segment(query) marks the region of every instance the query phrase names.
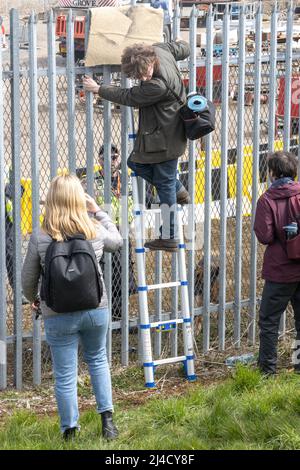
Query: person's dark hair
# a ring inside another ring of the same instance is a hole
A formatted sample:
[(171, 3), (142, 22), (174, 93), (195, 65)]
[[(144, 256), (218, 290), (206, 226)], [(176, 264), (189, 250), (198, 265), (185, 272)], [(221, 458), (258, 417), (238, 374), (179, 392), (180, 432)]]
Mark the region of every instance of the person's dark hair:
[(285, 177), (290, 177), (294, 179), (296, 178), (297, 174), (298, 161), (297, 157), (293, 153), (285, 151), (278, 151), (268, 155), (267, 160), (268, 167), (269, 171), (272, 171), (273, 176), (277, 179)]
[(156, 54), (154, 47), (150, 45), (146, 45), (141, 43), (142, 44), (135, 44), (124, 49), (121, 59), (121, 68), (123, 73), (128, 77), (139, 79), (144, 76), (147, 72), (149, 65), (154, 64), (154, 71), (157, 72), (159, 65), (159, 60)]
[[(111, 145), (111, 155), (116, 154), (114, 153), (119, 153), (118, 147), (113, 143)], [(101, 145), (99, 149), (99, 154), (98, 152), (99, 157), (102, 157), (104, 153), (104, 145)]]

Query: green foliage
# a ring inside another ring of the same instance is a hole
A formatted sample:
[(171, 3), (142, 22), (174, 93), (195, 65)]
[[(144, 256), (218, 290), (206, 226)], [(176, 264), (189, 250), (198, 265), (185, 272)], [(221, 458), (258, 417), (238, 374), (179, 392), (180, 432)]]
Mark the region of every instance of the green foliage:
[(252, 390), (258, 387), (262, 379), (260, 372), (256, 370), (251, 369), (240, 364), (238, 364), (235, 370), (235, 374), (233, 388), (236, 392), (242, 393), (248, 390)]
[[(159, 391), (150, 394), (146, 405), (124, 408), (121, 403), (117, 407), (115, 417), (120, 433), (119, 440), (108, 443), (101, 438), (101, 421), (95, 410), (83, 412), (80, 419), (81, 432), (73, 442), (65, 443), (61, 438), (57, 417), (38, 416), (26, 410), (17, 412), (0, 424), (0, 449), (164, 449), (168, 450), (179, 449), (300, 449), (300, 402), (299, 385), (300, 377), (292, 374), (283, 374), (275, 378), (265, 379), (257, 371), (245, 366), (238, 366), (233, 377), (220, 384), (204, 388), (201, 383), (194, 385), (186, 395), (179, 397), (162, 398)], [(115, 380), (115, 386), (125, 386), (130, 389), (129, 373), (124, 371)], [(136, 381), (141, 379), (138, 367), (133, 372)]]

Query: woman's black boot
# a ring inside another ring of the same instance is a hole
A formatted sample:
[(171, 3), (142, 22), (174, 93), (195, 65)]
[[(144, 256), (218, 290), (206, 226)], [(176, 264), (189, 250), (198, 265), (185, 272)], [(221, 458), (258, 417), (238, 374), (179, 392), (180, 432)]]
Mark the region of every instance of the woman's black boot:
[(101, 412), (102, 426), (102, 434), (104, 438), (108, 440), (112, 440), (117, 438), (119, 433), (116, 427), (113, 422), (112, 413), (111, 411), (106, 411), (102, 413)]
[(73, 440), (75, 437), (77, 428), (75, 427), (74, 427), (66, 429), (63, 433), (63, 439), (67, 441)]

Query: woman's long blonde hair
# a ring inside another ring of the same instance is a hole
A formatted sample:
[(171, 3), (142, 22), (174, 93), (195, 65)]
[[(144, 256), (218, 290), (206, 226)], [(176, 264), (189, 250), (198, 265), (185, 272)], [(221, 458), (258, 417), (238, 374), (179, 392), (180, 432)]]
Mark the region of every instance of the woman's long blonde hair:
[(85, 194), (79, 179), (74, 175), (62, 175), (54, 178), (51, 183), (46, 199), (44, 218), (42, 226), (43, 230), (49, 234), (54, 239), (58, 241), (62, 241), (73, 235), (80, 233), (85, 235), (86, 239), (92, 239), (96, 237), (96, 229), (95, 225), (88, 215), (86, 205)]

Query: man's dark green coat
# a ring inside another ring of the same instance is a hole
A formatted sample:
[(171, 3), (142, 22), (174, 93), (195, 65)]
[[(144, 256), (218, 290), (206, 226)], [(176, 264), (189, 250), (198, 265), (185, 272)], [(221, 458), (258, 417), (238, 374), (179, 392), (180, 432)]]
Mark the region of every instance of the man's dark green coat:
[(165, 79), (170, 88), (184, 101), (186, 97), (184, 87), (176, 61), (183, 60), (189, 56), (189, 45), (183, 41), (165, 43), (158, 43), (154, 45), (156, 53), (159, 59), (159, 69), (149, 81), (142, 81), (140, 85), (127, 89), (114, 86), (102, 85), (99, 90), (99, 95), (103, 98), (118, 104), (139, 108), (139, 126), (133, 150), (130, 158), (133, 162), (144, 163), (159, 163), (178, 158), (184, 153), (187, 141), (185, 135), (184, 126), (178, 111), (180, 106), (178, 102), (167, 88), (161, 77)]

